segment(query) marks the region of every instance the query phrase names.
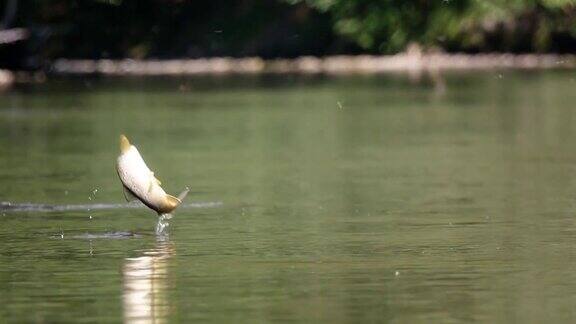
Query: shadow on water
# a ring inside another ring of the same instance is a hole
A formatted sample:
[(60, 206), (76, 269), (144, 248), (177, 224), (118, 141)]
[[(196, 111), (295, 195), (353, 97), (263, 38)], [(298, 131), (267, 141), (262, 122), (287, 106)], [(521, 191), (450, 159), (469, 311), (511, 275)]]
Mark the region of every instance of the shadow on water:
[[(125, 239), (140, 238), (149, 235), (146, 233), (138, 233), (130, 231), (108, 231), (110, 232), (94, 233), (86, 233), (75, 235), (70, 236), (66, 235), (66, 237), (73, 239), (86, 240), (90, 241), (99, 239), (110, 240)], [(169, 221), (173, 216), (170, 214), (163, 214), (158, 217), (158, 221), (155, 228), (155, 235), (157, 239), (167, 240), (168, 237)], [(60, 239), (64, 239), (64, 232), (61, 232), (52, 236), (52, 238)]]
[[(78, 235), (71, 236), (72, 239), (88, 240), (105, 239), (124, 239), (139, 238), (143, 236), (142, 234), (126, 231), (114, 231), (116, 232), (94, 233), (86, 233)], [(53, 236), (53, 238), (63, 238), (65, 234), (61, 233)]]

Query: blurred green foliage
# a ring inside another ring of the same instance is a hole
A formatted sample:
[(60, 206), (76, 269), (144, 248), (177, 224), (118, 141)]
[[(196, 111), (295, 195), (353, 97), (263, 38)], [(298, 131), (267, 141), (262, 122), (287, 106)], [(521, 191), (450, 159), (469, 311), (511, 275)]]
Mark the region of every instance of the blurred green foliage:
[(470, 51), (508, 51), (519, 52), (570, 51), (576, 47), (576, 0), (395, 0), (286, 0), (293, 4), (304, 3), (331, 16), (334, 31), (353, 41), (366, 51), (380, 53), (391, 53), (404, 50), (409, 42), (416, 42), (427, 47), (440, 47), (447, 50)]
[[(60, 57), (75, 58), (168, 58), (222, 56), (257, 56), (268, 58), (310, 55), (353, 54), (364, 53), (377, 54), (402, 52), (410, 43), (415, 42), (427, 48), (439, 48), (449, 51), (479, 52), (484, 51), (521, 52), (572, 52), (576, 47), (576, 0), (265, 0), (23, 0), (5, 0), (0, 6), (0, 21), (5, 28), (23, 27), (31, 31), (31, 38), (18, 44), (0, 45), (0, 65), (15, 64), (38, 66), (44, 61)], [(9, 4), (15, 6), (14, 15), (8, 14)]]

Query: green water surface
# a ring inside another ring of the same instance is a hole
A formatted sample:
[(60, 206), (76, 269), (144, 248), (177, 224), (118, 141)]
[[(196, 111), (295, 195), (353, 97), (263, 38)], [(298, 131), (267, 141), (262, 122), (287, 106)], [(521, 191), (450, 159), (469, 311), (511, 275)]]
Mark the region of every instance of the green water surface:
[[(491, 71), (447, 75), (445, 94), (426, 82), (414, 83), (401, 76), (310, 78), (290, 76), (178, 79), (56, 79), (43, 84), (22, 86), (0, 94), (0, 202), (86, 206), (76, 210), (0, 210), (0, 323), (63, 323), (167, 322), (260, 323), (274, 322), (339, 323), (456, 323), (467, 322), (504, 323), (576, 322), (576, 84), (573, 72), (525, 72)], [(175, 195), (186, 186), (192, 188), (187, 203), (215, 203), (179, 209), (170, 223), (168, 235), (155, 235), (156, 215), (147, 209), (113, 208), (91, 209), (92, 204), (118, 204), (125, 200), (114, 168), (120, 133), (125, 133), (137, 147), (166, 190)]]

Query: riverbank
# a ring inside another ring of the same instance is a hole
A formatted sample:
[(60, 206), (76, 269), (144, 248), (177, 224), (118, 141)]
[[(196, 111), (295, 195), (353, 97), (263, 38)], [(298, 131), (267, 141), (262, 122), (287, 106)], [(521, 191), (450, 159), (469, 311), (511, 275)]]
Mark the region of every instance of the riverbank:
[(12, 86), (15, 81), (15, 77), (13, 72), (6, 70), (4, 70), (0, 69), (0, 91), (9, 87)]
[(387, 56), (335, 56), (323, 58), (311, 57), (302, 57), (294, 59), (284, 59), (266, 60), (254, 57), (248, 58), (217, 58), (166, 60), (80, 60), (60, 59), (55, 61), (50, 72), (54, 74), (77, 75), (189, 75), (239, 74), (276, 74), (287, 73), (310, 74), (367, 74), (390, 73), (414, 73), (430, 71), (451, 70), (523, 69), (527, 70), (542, 69), (571, 69), (576, 68), (576, 55), (536, 54), (448, 54), (442, 53), (426, 54), (410, 52)]
[(0, 69), (0, 92), (10, 90), (14, 85), (21, 84), (25, 84), (42, 83), (47, 80), (47, 76), (45, 72), (41, 71), (32, 72), (28, 71), (15, 71)]

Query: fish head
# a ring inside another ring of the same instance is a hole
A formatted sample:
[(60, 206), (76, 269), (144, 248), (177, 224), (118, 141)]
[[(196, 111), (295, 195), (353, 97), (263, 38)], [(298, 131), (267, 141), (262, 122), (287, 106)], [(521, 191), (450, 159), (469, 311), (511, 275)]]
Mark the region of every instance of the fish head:
[(159, 205), (156, 211), (160, 214), (170, 213), (180, 205), (182, 201), (179, 198), (166, 194), (163, 200), (163, 202), (160, 207)]

